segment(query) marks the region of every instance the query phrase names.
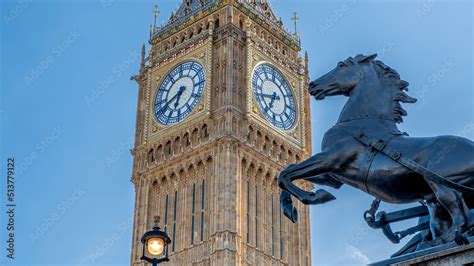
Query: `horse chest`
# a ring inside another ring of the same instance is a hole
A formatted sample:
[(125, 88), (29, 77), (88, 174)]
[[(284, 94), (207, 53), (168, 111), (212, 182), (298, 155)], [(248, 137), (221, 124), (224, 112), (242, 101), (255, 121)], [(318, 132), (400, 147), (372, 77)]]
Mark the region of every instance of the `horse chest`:
[(423, 196), (429, 193), (430, 189), (424, 181), (423, 176), (413, 172), (382, 154), (378, 153), (375, 157), (367, 174), (366, 184), (368, 193), (384, 201), (391, 203), (408, 203), (417, 201), (423, 199)]

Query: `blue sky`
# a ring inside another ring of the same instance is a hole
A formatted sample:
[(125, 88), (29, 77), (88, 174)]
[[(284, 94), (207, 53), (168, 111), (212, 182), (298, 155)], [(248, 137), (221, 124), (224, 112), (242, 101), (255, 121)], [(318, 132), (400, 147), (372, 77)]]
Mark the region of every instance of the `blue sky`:
[[(130, 182), (132, 137), (134, 132), (137, 88), (128, 78), (138, 70), (141, 44), (147, 41), (154, 3), (159, 3), (163, 16), (158, 20), (162, 22), (178, 4), (178, 0), (154, 1), (89, 0), (83, 1), (6, 0), (1, 2), (0, 173), (5, 176), (6, 158), (16, 157), (16, 258), (13, 263), (5, 258), (6, 219), (1, 215), (1, 264), (10, 265), (129, 265), (134, 191)], [(402, 78), (410, 82), (410, 94), (418, 98), (418, 103), (407, 108), (409, 115), (400, 128), (415, 137), (447, 134), (462, 135), (474, 140), (473, 31), (473, 2), (469, 0), (401, 0), (397, 1), (353, 0), (341, 1), (319, 0), (273, 0), (271, 5), (288, 27), (292, 28), (290, 18), (294, 10), (300, 14), (302, 42), (310, 57), (310, 72), (313, 79), (332, 69), (339, 60), (361, 53), (379, 53), (382, 60), (401, 74)], [(313, 265), (357, 265), (386, 258), (398, 248), (383, 237), (381, 232), (368, 229), (361, 216), (373, 199), (352, 188), (346, 187), (334, 192), (338, 200), (325, 205), (311, 207), (311, 233)], [(323, 133), (334, 124), (345, 98), (328, 98), (322, 102), (312, 101), (313, 146), (317, 153)], [(4, 212), (5, 188), (2, 184), (0, 193)], [(403, 207), (383, 204), (382, 208), (390, 210)]]

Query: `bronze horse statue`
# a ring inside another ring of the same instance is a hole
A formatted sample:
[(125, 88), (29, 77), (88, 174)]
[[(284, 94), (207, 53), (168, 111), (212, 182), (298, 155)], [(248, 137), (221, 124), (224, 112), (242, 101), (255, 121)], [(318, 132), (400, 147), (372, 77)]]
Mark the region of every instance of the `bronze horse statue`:
[(280, 198), (285, 215), (295, 223), (297, 219), (297, 211), (292, 205), (291, 195), (305, 204), (321, 204), (335, 199), (333, 195), (322, 189), (312, 192), (302, 190), (291, 182), (302, 179), (316, 184), (329, 186), (338, 189), (345, 183), (361, 190), (385, 202), (399, 204), (422, 202), (429, 208), (429, 231), (432, 235), (424, 242), (425, 246), (432, 246), (453, 241), (460, 235), (467, 234), (474, 225), (474, 217), (470, 210), (474, 205), (474, 142), (461, 137), (451, 136), (425, 137), (411, 137), (397, 128), (397, 124), (403, 121), (402, 117), (408, 114), (399, 103), (415, 103), (416, 99), (406, 95), (408, 82), (401, 80), (398, 72), (376, 59), (376, 55), (365, 56), (360, 55), (339, 62), (335, 68), (320, 78), (310, 83), (309, 93), (318, 100), (322, 100), (330, 96), (343, 95), (349, 98), (340, 115), (337, 124), (325, 133), (322, 143), (322, 151), (303, 162), (289, 166), (279, 174), (278, 182), (282, 192)]

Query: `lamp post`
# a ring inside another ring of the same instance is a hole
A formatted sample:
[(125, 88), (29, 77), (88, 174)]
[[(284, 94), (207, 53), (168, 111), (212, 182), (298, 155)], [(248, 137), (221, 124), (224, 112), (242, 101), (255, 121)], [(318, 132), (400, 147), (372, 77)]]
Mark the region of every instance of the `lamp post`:
[(169, 261), (168, 256), (168, 246), (171, 242), (171, 240), (167, 234), (167, 233), (162, 231), (158, 225), (159, 221), (159, 217), (155, 215), (154, 220), (155, 225), (152, 230), (147, 232), (142, 236), (141, 240), (143, 247), (143, 254), (140, 260), (146, 261), (150, 263), (154, 266), (157, 266), (158, 263)]

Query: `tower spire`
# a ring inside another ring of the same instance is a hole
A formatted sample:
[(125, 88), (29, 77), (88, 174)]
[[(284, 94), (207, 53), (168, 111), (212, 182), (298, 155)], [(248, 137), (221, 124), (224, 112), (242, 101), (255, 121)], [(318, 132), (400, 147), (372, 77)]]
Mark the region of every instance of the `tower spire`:
[(154, 22), (153, 27), (156, 28), (156, 26), (157, 18), (160, 13), (158, 5), (154, 5), (154, 8), (152, 12), (153, 12), (154, 16)]
[[(305, 75), (308, 80), (309, 78), (309, 58), (308, 53), (309, 52), (305, 51), (305, 57), (304, 62), (305, 66), (304, 67), (305, 71)], [(308, 81), (309, 83), (309, 80)]]
[(299, 38), (298, 27), (297, 29), (298, 23), (300, 20), (300, 16), (299, 18), (297, 12), (294, 12), (294, 16), (290, 19), (294, 21), (294, 32), (295, 36)]
[(146, 53), (146, 49), (145, 44), (143, 44), (141, 54), (141, 58), (140, 71), (143, 71), (145, 67), (146, 58), (145, 57)]
[(153, 8), (152, 12), (154, 16), (154, 20), (153, 25), (150, 25), (150, 38), (151, 40), (155, 32), (156, 28), (157, 18), (160, 13), (158, 6), (159, 5), (154, 5), (154, 10)]

